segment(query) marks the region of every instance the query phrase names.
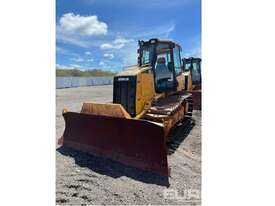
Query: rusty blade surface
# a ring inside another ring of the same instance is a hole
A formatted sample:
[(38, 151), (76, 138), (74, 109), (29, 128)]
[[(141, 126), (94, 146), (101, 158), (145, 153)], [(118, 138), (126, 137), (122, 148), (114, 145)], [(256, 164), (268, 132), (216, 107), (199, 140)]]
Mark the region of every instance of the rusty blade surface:
[(157, 173), (164, 176), (169, 176), (168, 172), (167, 153), (164, 135), (163, 127), (154, 124), (147, 121), (112, 117), (87, 114), (70, 112), (68, 112), (63, 114), (66, 125), (62, 141), (61, 141), (63, 145), (82, 151), (116, 160), (123, 163), (140, 169)]

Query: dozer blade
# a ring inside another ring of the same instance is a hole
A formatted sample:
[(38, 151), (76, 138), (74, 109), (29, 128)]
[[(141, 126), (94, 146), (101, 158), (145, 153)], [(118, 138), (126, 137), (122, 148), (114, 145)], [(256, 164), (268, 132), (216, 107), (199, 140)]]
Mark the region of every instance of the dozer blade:
[(168, 172), (167, 153), (164, 135), (163, 127), (147, 121), (105, 116), (71, 112), (67, 112), (63, 114), (65, 120), (66, 126), (63, 136), (60, 143), (64, 145), (72, 148), (99, 156), (110, 158), (131, 166), (144, 170), (154, 172), (164, 176), (169, 176)]

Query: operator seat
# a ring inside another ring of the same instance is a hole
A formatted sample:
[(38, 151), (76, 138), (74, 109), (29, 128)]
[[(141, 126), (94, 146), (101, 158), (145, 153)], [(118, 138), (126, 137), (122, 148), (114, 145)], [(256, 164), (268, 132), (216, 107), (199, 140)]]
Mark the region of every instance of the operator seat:
[(157, 59), (156, 67), (155, 71), (156, 69), (156, 81), (164, 79), (166, 79), (166, 80), (171, 78), (171, 73), (166, 65), (166, 61), (164, 57), (161, 57)]
[(157, 59), (156, 68), (155, 66), (156, 79), (155, 79), (157, 87), (157, 90), (160, 92), (167, 90), (169, 83), (168, 81), (171, 77), (172, 73), (171, 73), (166, 65), (166, 61), (164, 57), (161, 57)]

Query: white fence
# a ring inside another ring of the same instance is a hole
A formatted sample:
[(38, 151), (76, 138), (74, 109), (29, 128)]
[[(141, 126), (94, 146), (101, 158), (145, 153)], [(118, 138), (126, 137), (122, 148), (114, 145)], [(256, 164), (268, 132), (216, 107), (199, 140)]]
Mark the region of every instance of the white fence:
[(56, 77), (56, 87), (57, 89), (64, 88), (79, 87), (88, 86), (105, 85), (109, 85), (113, 84), (113, 77)]

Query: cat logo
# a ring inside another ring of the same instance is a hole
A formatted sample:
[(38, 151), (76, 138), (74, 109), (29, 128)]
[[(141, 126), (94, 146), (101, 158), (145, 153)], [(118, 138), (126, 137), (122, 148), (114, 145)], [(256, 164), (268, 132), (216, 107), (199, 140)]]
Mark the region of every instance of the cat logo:
[(129, 80), (128, 76), (127, 78), (125, 77), (123, 78), (118, 78), (117, 81), (129, 81)]

